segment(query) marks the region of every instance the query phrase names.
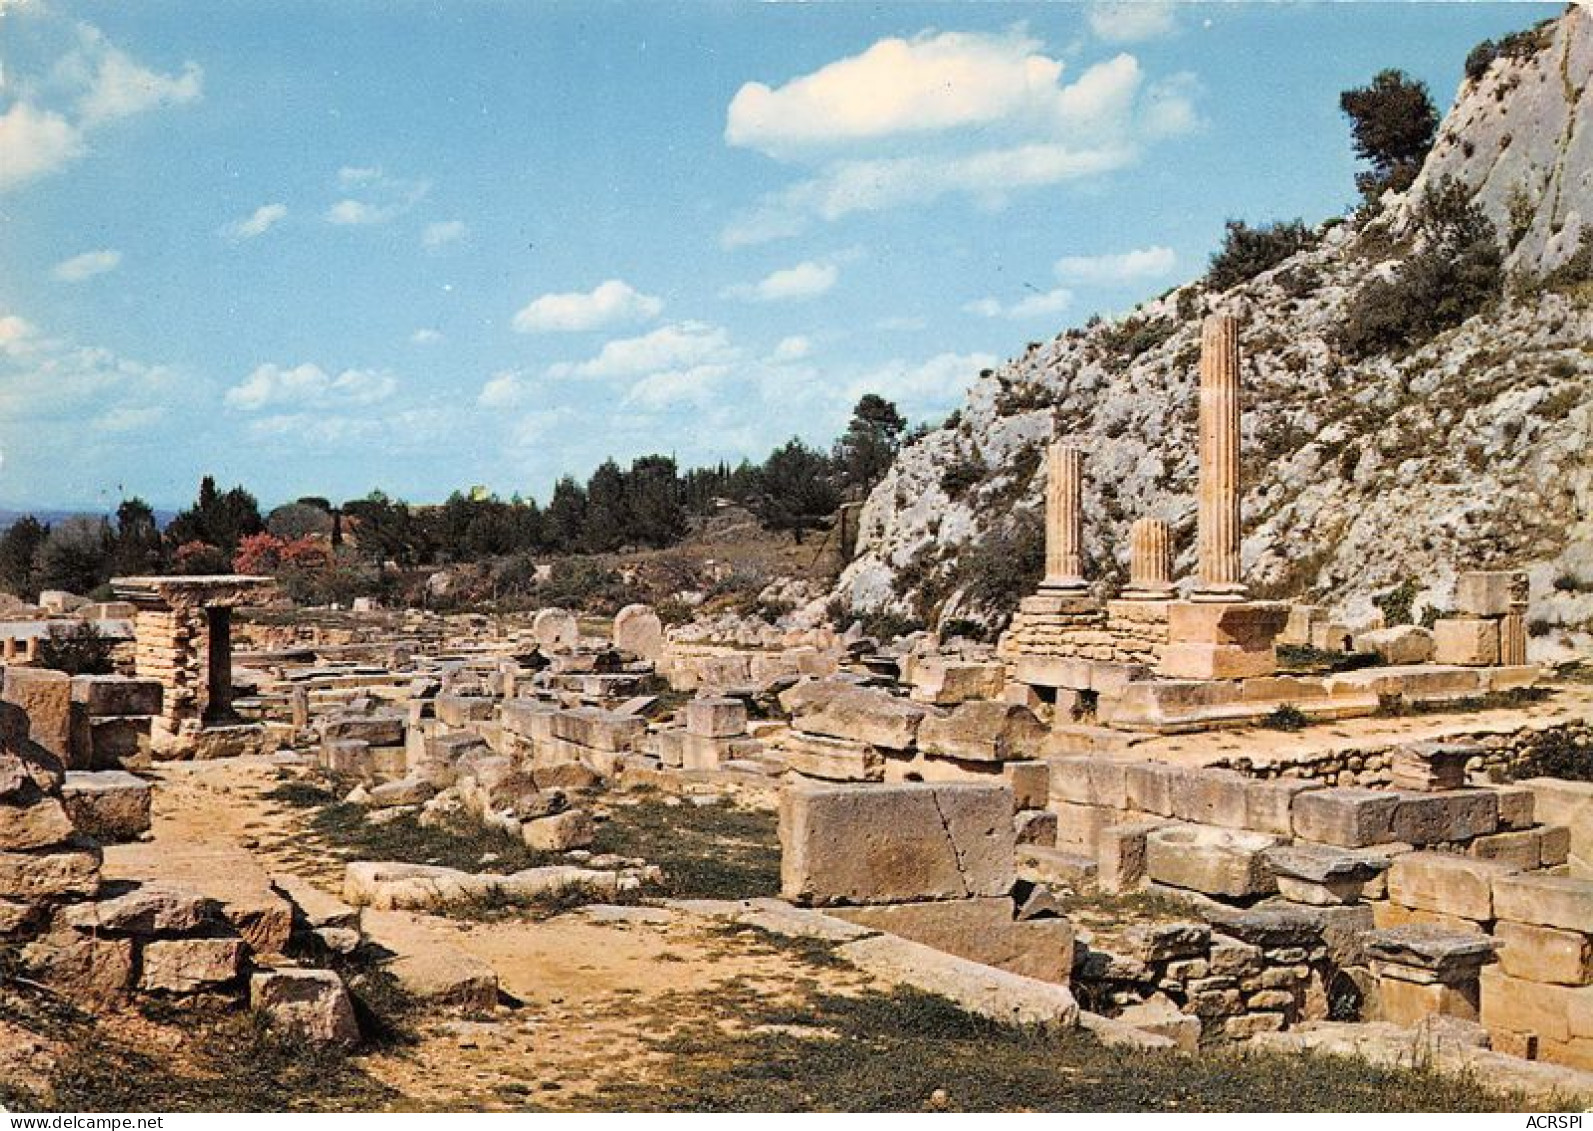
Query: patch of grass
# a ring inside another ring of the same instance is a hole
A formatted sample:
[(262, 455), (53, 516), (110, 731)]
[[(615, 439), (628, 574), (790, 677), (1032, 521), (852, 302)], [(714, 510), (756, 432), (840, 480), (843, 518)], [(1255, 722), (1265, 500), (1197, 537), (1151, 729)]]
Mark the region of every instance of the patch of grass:
[(1375, 712), (1376, 717), (1399, 717), (1472, 712), (1518, 708), (1544, 701), (1552, 695), (1551, 689), (1538, 687), (1522, 687), (1476, 696), (1453, 699), (1411, 702), (1398, 695), (1379, 695), (1379, 708)]
[(1363, 653), (1351, 653), (1318, 649), (1307, 645), (1278, 645), (1277, 650), (1279, 674), (1311, 675), (1328, 674), (1357, 670), (1377, 665), (1380, 661), (1375, 654)]
[(595, 1106), (608, 1110), (790, 1111), (1041, 1110), (1121, 1111), (1402, 1110), (1502, 1110), (1512, 1102), (1473, 1081), (1425, 1071), (1394, 1070), (1334, 1057), (1229, 1053), (1190, 1054), (1106, 1048), (1083, 1032), (1040, 1033), (1004, 1028), (965, 1013), (944, 998), (908, 989), (848, 996), (819, 993), (801, 1002), (772, 998), (757, 984), (733, 981), (717, 987), (711, 1001), (683, 1000), (668, 1016), (691, 1018), (650, 1042), (670, 1061), (658, 1072), (608, 1085), (597, 1095)]
[(53, 1068), (35, 1089), (11, 1083), (0, 1090), (5, 1106), (12, 1110), (52, 1111), (367, 1111), (385, 1109), (401, 1097), (366, 1074), (349, 1054), (335, 1048), (312, 1046), (274, 1034), (254, 1014), (220, 1009), (190, 1008), (168, 1019), (151, 1015), (150, 1023), (180, 1025), (184, 1039), (178, 1050), (145, 1051), (144, 1042), (120, 1034), (114, 1025), (57, 1003), (43, 1010), (7, 990), (0, 1011), (9, 1021), (25, 1017), (27, 1028), (65, 1047)]
[(520, 840), (503, 831), (463, 817), (444, 826), (422, 825), (416, 814), (404, 814), (378, 823), (366, 820), (369, 810), (357, 804), (338, 801), (329, 794), (307, 818), (307, 837), (317, 846), (345, 861), (372, 860), (437, 865), (469, 872), (512, 872), (564, 861), (562, 857), (532, 851)]
[(1309, 723), (1309, 718), (1295, 704), (1283, 703), (1276, 707), (1269, 715), (1262, 719), (1259, 725), (1268, 729), (1291, 732), (1303, 730)]
[(1536, 777), (1550, 777), (1574, 781), (1593, 782), (1593, 744), (1578, 740), (1565, 730), (1551, 730), (1539, 734), (1532, 743), (1525, 757), (1512, 768), (1511, 776), (1518, 780)]
[(610, 818), (598, 826), (592, 850), (596, 853), (640, 857), (664, 871), (663, 893), (676, 898), (746, 898), (778, 894), (780, 866), (775, 814), (723, 804), (699, 807), (688, 804), (669, 806), (662, 799), (650, 798), (628, 805), (613, 805)]

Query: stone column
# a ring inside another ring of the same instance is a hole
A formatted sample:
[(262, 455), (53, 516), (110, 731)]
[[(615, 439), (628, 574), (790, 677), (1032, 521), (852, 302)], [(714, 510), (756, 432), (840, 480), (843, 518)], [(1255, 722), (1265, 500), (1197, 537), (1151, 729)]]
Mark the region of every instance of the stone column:
[(1082, 510), (1083, 452), (1078, 448), (1054, 440), (1048, 449), (1046, 493), (1046, 569), (1041, 591), (1054, 594), (1086, 594), (1089, 587), (1083, 576), (1083, 533)]
[(1123, 595), (1132, 599), (1151, 600), (1166, 600), (1174, 594), (1172, 573), (1173, 565), (1169, 525), (1163, 520), (1147, 517), (1133, 522), (1130, 531), (1130, 583)]
[(1210, 601), (1237, 601), (1246, 599), (1247, 591), (1241, 580), (1240, 549), (1241, 542), (1240, 481), (1239, 322), (1233, 315), (1211, 315), (1204, 319), (1200, 368), (1199, 427), (1198, 579), (1191, 599)]

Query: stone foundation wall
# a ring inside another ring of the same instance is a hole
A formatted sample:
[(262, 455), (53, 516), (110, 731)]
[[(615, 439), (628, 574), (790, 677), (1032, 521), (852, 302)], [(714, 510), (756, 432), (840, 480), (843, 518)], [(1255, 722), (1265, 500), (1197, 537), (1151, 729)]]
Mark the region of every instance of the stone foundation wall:
[(1116, 600), (1108, 602), (1104, 611), (1089, 612), (1019, 610), (998, 646), (998, 655), (1010, 663), (1023, 656), (1084, 659), (1103, 662), (1158, 665), (1170, 640), (1166, 602)]
[[(1256, 779), (1289, 779), (1343, 786), (1388, 787), (1392, 785), (1391, 767), (1395, 744), (1377, 744), (1293, 758), (1287, 765), (1255, 765), (1246, 757), (1212, 762), (1211, 769), (1230, 769)], [(1593, 747), (1593, 720), (1563, 722), (1544, 727), (1524, 727), (1510, 733), (1459, 733), (1446, 736), (1446, 741), (1469, 741), (1481, 746), (1483, 752), (1467, 761), (1467, 776), (1499, 781), (1514, 776), (1539, 745), (1549, 741), (1568, 741), (1584, 747)]]

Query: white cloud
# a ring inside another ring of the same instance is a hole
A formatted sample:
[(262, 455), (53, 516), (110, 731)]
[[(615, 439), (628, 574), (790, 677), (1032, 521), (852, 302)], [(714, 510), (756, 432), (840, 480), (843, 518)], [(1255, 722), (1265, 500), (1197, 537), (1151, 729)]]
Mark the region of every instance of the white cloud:
[(112, 249), (104, 249), (85, 253), (72, 257), (57, 264), (52, 270), (52, 276), (59, 281), (70, 282), (79, 282), (112, 271), (119, 266), (122, 256), (119, 251)]
[(261, 365), (239, 384), (227, 390), (223, 400), (228, 407), (250, 412), (274, 405), (321, 407), (340, 405), (370, 405), (386, 399), (397, 389), (397, 380), (383, 371), (348, 369), (333, 377), (315, 364), (307, 363), (291, 368), (270, 364)]
[(773, 302), (816, 297), (830, 290), (839, 278), (839, 269), (835, 264), (805, 261), (792, 267), (774, 271), (756, 284), (729, 288), (725, 294), (729, 296), (764, 302)]
[(727, 364), (713, 363), (653, 373), (634, 384), (627, 393), (624, 402), (627, 406), (636, 406), (651, 409), (660, 409), (680, 404), (707, 406), (716, 400), (720, 382), (732, 374), (735, 368)]
[(1098, 0), (1089, 7), (1088, 20), (1092, 32), (1102, 40), (1115, 43), (1140, 42), (1169, 34), (1176, 29), (1175, 5), (1164, 0)]
[(337, 176), (337, 183), (344, 188), (353, 188), (367, 184), (375, 183), (381, 180), (383, 175), (381, 170), (376, 167), (362, 167), (346, 166), (339, 169)]
[(1056, 275), (1061, 281), (1097, 285), (1112, 285), (1165, 277), (1176, 268), (1177, 258), (1173, 249), (1158, 245), (1120, 253), (1085, 256), (1069, 256), (1059, 259), (1055, 265)]
[(160, 106), (179, 105), (195, 101), (202, 96), (203, 70), (197, 63), (190, 61), (184, 64), (181, 75), (164, 75), (139, 65), (123, 52), (108, 43), (98, 30), (86, 25), (80, 31), (81, 48), (65, 60), (57, 72), (83, 74), (87, 79), (87, 87), (78, 100), (77, 109), (83, 125), (89, 127), (141, 113)]
[(483, 407), (500, 408), (513, 406), (526, 400), (530, 391), (530, 386), (523, 374), (517, 371), (502, 371), (494, 375), (484, 384), (477, 397), (477, 403)]
[(288, 208), (282, 203), (270, 203), (259, 207), (247, 217), (226, 225), (222, 230), (222, 235), (235, 240), (245, 240), (252, 239), (264, 234), (288, 215)]
[(428, 224), (424, 230), (421, 239), (424, 247), (435, 248), (462, 239), (468, 232), (468, 227), (463, 221), (455, 219)]
[(338, 186), (346, 192), (360, 194), (346, 196), (332, 204), (323, 215), (328, 223), (343, 226), (369, 226), (387, 223), (407, 212), (427, 196), (430, 190), (428, 182), (391, 177), (378, 168), (344, 167), (337, 174)]
[(709, 362), (728, 360), (734, 355), (727, 332), (722, 328), (699, 322), (682, 322), (663, 326), (642, 336), (608, 341), (596, 357), (581, 363), (564, 363), (550, 367), (548, 375), (556, 377), (611, 377), (634, 376), (674, 369), (687, 369)]
[(994, 298), (987, 298), (965, 305), (965, 311), (986, 317), (1019, 320), (1056, 315), (1065, 311), (1072, 305), (1073, 292), (1065, 288), (1057, 288), (1050, 291), (1031, 294), (1012, 304), (1005, 304)]
[(726, 143), (753, 149), (808, 170), (795, 184), (768, 194), (725, 225), (721, 242), (731, 247), (794, 236), (818, 221), (927, 203), (948, 196), (964, 196), (985, 207), (1001, 207), (1014, 192), (1097, 176), (1137, 162), (1149, 141), (1195, 128), (1194, 84), (1190, 81), (1149, 83), (1135, 57), (1124, 53), (1084, 69), (1073, 82), (1064, 82), (1064, 63), (1040, 53), (1040, 43), (1022, 34), (927, 33), (910, 40), (890, 39), (775, 88), (759, 83), (745, 83), (728, 108)]
[(515, 330), (523, 333), (587, 331), (623, 322), (647, 321), (658, 316), (664, 305), (661, 299), (639, 292), (623, 280), (607, 280), (589, 292), (548, 293), (535, 299), (516, 314), (512, 323)]
[[(0, 313), (0, 447), (6, 455), (0, 489), (7, 497), (38, 500), (67, 497), (88, 498), (103, 485), (120, 481), (152, 443), (172, 441), (153, 437), (150, 429), (205, 389), (203, 379), (121, 355), (109, 349), (51, 337), (15, 314)], [(84, 442), (85, 428), (92, 430), (95, 442)], [(72, 452), (72, 459), (62, 459), (61, 452)]]
[(757, 81), (743, 84), (729, 106), (725, 136), (728, 144), (755, 149), (778, 156), (797, 148), (911, 133), (927, 133), (991, 122), (1025, 112), (1054, 95), (1063, 64), (1034, 52), (1037, 42), (1019, 35), (990, 36), (952, 32), (906, 40), (895, 38), (878, 41), (861, 54), (831, 63), (775, 89)]
[(429, 328), (421, 328), (414, 331), (410, 336), (410, 343), (417, 345), (429, 345), (443, 341), (443, 336), (439, 331)]
[(59, 114), (37, 108), (26, 102), (16, 102), (0, 115), (0, 150), (5, 156), (0, 162), (0, 190), (57, 170), (80, 156), (84, 148), (80, 130)]
[(777, 345), (772, 355), (772, 360), (778, 363), (793, 361), (806, 357), (811, 351), (811, 343), (808, 337), (797, 335), (783, 338)]
[(325, 215), (326, 221), (339, 225), (366, 225), (384, 223), (393, 218), (397, 214), (390, 207), (374, 205), (352, 199), (343, 199), (332, 205)]
[(846, 398), (849, 404), (865, 393), (874, 392), (896, 403), (899, 409), (910, 417), (922, 418), (951, 410), (960, 402), (968, 386), (981, 370), (994, 367), (998, 360), (992, 355), (982, 353), (956, 354), (947, 352), (917, 363), (896, 359), (858, 375), (847, 386)]
[(185, 63), (180, 74), (168, 75), (143, 67), (109, 43), (95, 27), (80, 24), (74, 47), (58, 59), (47, 76), (24, 76), (4, 82), (9, 77), (0, 73), (0, 87), (8, 85), (21, 93), (0, 115), (0, 191), (59, 170), (85, 154), (89, 133), (112, 122), (160, 107), (193, 102), (202, 96), (202, 69), (194, 62)]
[(90, 422), (93, 429), (103, 433), (136, 433), (155, 427), (166, 415), (166, 407), (157, 405), (125, 405), (115, 407), (101, 413)]

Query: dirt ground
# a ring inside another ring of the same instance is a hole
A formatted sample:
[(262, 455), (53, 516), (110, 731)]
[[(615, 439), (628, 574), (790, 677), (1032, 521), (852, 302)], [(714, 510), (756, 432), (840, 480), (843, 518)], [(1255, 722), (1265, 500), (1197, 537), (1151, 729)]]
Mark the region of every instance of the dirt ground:
[[(500, 1004), (479, 1014), (410, 1002), (371, 1046), (345, 1058), (275, 1044), (242, 1014), (169, 1016), (133, 1008), (73, 1023), (52, 1049), (0, 1018), (0, 1078), (39, 1078), (52, 1055), (77, 1072), (57, 1073), (55, 1105), (78, 1110), (308, 1108), (343, 1110), (1001, 1110), (1024, 1109), (1123, 1110), (1497, 1110), (1511, 1102), (1472, 1080), (1319, 1055), (1222, 1053), (1192, 1055), (1106, 1048), (1083, 1033), (1031, 1034), (995, 1028), (932, 996), (874, 982), (816, 944), (802, 944), (662, 904), (584, 907), (552, 915), (512, 911), (465, 919), (401, 912), (379, 913), (383, 938), (418, 956), (446, 948), (489, 964), (499, 978)], [(292, 873), (338, 895), (347, 848), (328, 841), (311, 803), (309, 771), (256, 758), (157, 766), (153, 832), (146, 842), (109, 851), (106, 872), (135, 875), (155, 861), (201, 887), (248, 884), (251, 876)], [(728, 812), (726, 856), (747, 856), (751, 829), (766, 829), (759, 851), (778, 852), (768, 828)], [(736, 868), (694, 882), (769, 879), (742, 859)], [(74, 1049), (89, 1044), (108, 1051), (79, 1064)], [(711, 815), (681, 806), (689, 821)]]

